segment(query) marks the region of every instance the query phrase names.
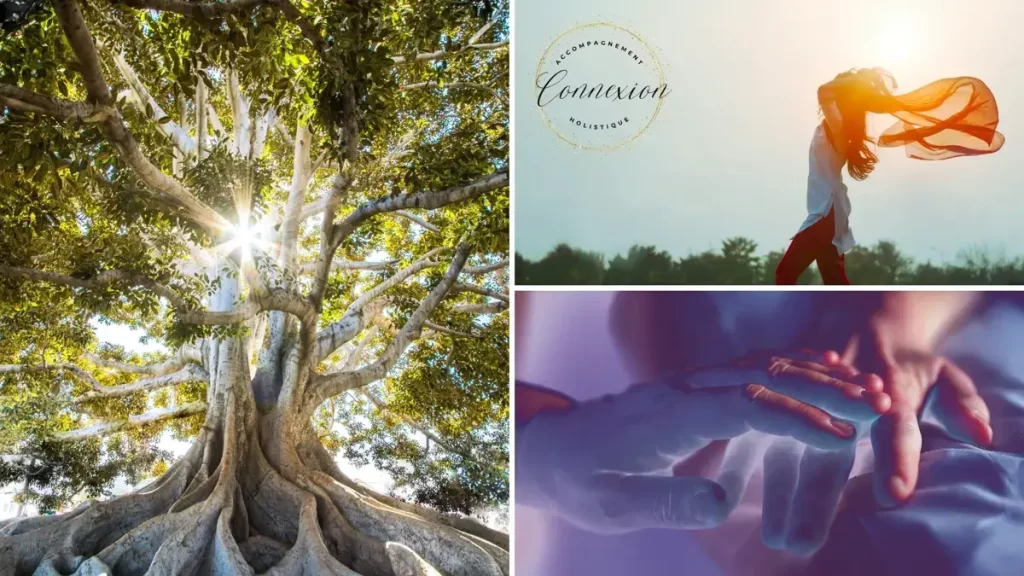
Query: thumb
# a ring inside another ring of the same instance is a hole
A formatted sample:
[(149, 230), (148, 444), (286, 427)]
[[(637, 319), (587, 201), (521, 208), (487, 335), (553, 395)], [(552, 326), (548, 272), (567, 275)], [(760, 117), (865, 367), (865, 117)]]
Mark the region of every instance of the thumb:
[(617, 531), (625, 532), (653, 528), (696, 529), (710, 528), (723, 524), (730, 511), (726, 491), (718, 484), (706, 478), (683, 476), (626, 475), (607, 473), (596, 476), (594, 486), (600, 511), (609, 525)]

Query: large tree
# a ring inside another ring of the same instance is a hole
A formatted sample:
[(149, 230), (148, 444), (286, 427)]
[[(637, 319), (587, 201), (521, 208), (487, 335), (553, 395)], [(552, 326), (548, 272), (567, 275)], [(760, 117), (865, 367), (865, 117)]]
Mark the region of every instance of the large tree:
[[(24, 10), (0, 41), (0, 448), (0, 480), (18, 480), (48, 506), (79, 493), (102, 494), (119, 474), (134, 480), (165, 467), (162, 475), (133, 494), (79, 505), (68, 513), (0, 522), (0, 574), (314, 574), (508, 574), (508, 535), (457, 514), (500, 499), (507, 488), (508, 3), (482, 0), (55, 0)], [(383, 466), (424, 506), (375, 492), (344, 475), (334, 458), (343, 448), (351, 458)], [(168, 353), (141, 354), (97, 343), (97, 323), (128, 325), (163, 343)], [(166, 432), (193, 441), (185, 456), (164, 467), (156, 441)]]

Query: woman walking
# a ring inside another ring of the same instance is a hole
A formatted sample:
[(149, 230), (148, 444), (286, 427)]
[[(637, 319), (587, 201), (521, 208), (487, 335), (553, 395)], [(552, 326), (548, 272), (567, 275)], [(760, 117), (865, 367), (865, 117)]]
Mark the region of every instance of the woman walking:
[(998, 111), (994, 96), (981, 80), (968, 77), (942, 79), (902, 96), (894, 96), (895, 82), (888, 72), (875, 68), (846, 71), (818, 89), (818, 101), (823, 119), (814, 132), (810, 146), (807, 197), (808, 215), (777, 267), (775, 275), (776, 284), (794, 284), (812, 262), (816, 262), (824, 284), (850, 284), (845, 267), (845, 256), (856, 244), (849, 222), (851, 203), (841, 172), (844, 166), (854, 180), (865, 180), (875, 168), (878, 158), (867, 145), (875, 140), (867, 135), (867, 113), (891, 114), (900, 120), (879, 137), (877, 144), (882, 147), (905, 146), (909, 157), (924, 160), (941, 160), (961, 156), (993, 153), (1003, 146), (1004, 138), (997, 130)]

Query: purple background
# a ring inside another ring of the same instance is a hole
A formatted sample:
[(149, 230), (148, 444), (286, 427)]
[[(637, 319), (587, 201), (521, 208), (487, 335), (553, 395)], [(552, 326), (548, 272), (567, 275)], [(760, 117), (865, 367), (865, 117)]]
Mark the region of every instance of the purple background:
[[(607, 314), (615, 292), (536, 292), (531, 294), (527, 332), (517, 332), (516, 379), (540, 383), (568, 394), (577, 399), (584, 399), (624, 390), (630, 382), (621, 358), (612, 343)], [(721, 573), (702, 552), (685, 531), (649, 530), (626, 535), (606, 536), (587, 533), (543, 512), (518, 506), (515, 513), (515, 558), (517, 574), (536, 576), (583, 574), (598, 576), (630, 574), (651, 575), (717, 576)]]

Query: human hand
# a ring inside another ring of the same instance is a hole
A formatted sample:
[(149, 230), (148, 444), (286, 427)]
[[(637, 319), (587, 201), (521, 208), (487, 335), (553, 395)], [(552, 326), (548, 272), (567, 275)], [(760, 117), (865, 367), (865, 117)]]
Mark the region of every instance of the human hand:
[(620, 394), (577, 404), (567, 411), (537, 415), (517, 433), (517, 488), (521, 477), (527, 478), (532, 492), (546, 495), (542, 504), (582, 528), (602, 532), (625, 532), (647, 528), (707, 528), (721, 524), (738, 501), (744, 482), (720, 482), (692, 475), (671, 476), (673, 466), (718, 441), (732, 439), (752, 430), (783, 436), (827, 451), (848, 448), (854, 440), (855, 428), (842, 418), (859, 419), (886, 411), (890, 402), (884, 392), (868, 390), (845, 376), (854, 372), (844, 365), (830, 367), (798, 357), (757, 353), (730, 364), (689, 371), (682, 376), (636, 386)]
[(990, 445), (993, 438), (988, 407), (977, 391), (972, 379), (954, 363), (934, 353), (934, 344), (905, 337), (906, 333), (897, 322), (881, 314), (871, 320), (866, 330), (852, 337), (843, 354), (833, 351), (827, 352), (823, 362), (830, 366), (844, 365), (855, 370), (854, 366), (882, 374), (883, 389), (891, 399), (892, 407), (873, 424), (871, 431), (872, 444), (875, 457), (874, 490), (876, 498), (881, 504), (891, 506), (907, 500), (912, 494), (917, 482), (922, 440), (919, 424), (919, 417), (931, 390), (935, 389), (935, 414), (952, 435), (962, 441), (982, 446)]

